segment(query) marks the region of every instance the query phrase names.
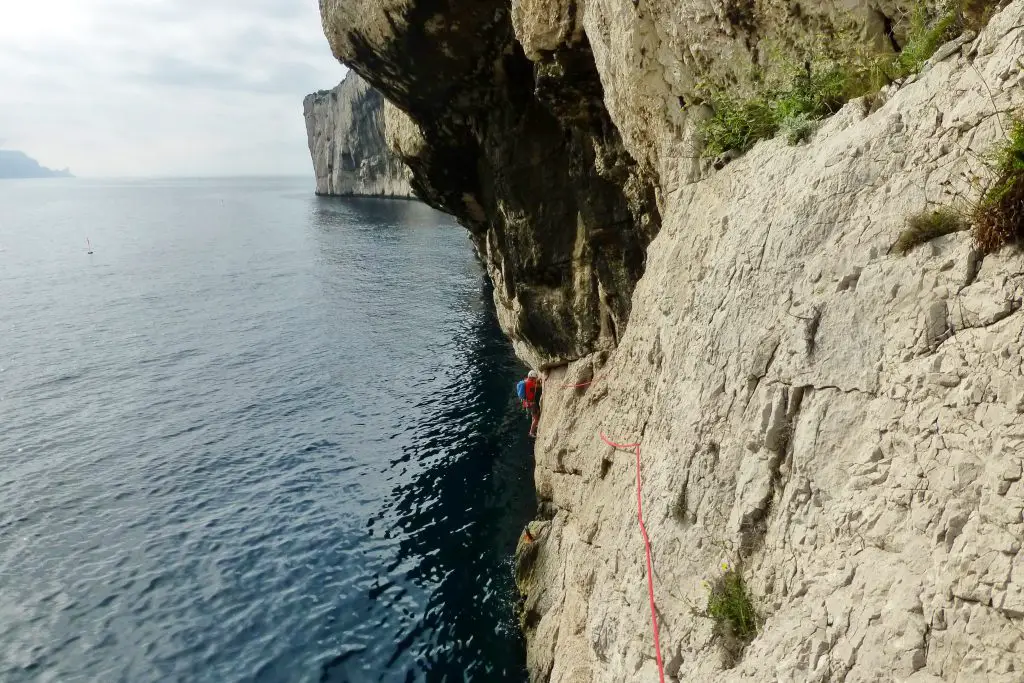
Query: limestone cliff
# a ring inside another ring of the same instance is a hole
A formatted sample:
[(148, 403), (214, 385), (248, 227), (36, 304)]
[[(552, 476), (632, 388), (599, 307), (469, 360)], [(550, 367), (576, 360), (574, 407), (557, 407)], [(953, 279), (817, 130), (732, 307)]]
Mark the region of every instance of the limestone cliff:
[(643, 271), (644, 249), (660, 225), (653, 182), (641, 173), (608, 115), (596, 63), (584, 38), (571, 50), (553, 52), (543, 68), (534, 67), (514, 34), (508, 0), (479, 0), (457, 4), (436, 0), (390, 0), (383, 2), (321, 0), (325, 30), (336, 55), (404, 111), (407, 124), (400, 153), (414, 173), (413, 186), (421, 199), (456, 216), (468, 229), (492, 277), (499, 320), (520, 354), (536, 365), (551, 365), (614, 346), (628, 319), (631, 291)]
[[(838, 5), (649, 0), (482, 0), (465, 6), (440, 0), (321, 0), (325, 28), (337, 55), (359, 70), (398, 106), (391, 143), (410, 164), (420, 194), (466, 223), (494, 279), (501, 322), (524, 359), (549, 367), (535, 464), (541, 514), (517, 553), (531, 678), (561, 683), (657, 681), (644, 552), (637, 526), (635, 458), (603, 444), (598, 433), (642, 445), (643, 506), (653, 549), (653, 583), (666, 673), (671, 681), (1019, 681), (1024, 679), (1024, 367), (1024, 256), (1013, 248), (982, 256), (963, 231), (933, 240), (900, 257), (889, 249), (911, 215), (931, 207), (975, 201), (987, 178), (986, 155), (1004, 138), (1009, 115), (1024, 111), (1024, 0), (997, 11), (984, 31), (942, 47), (919, 74), (845, 106), (801, 145), (769, 140), (717, 171), (701, 159), (695, 124), (708, 115), (699, 85), (710, 80), (744, 91), (768, 44), (783, 51), (821, 35), (851, 36), (878, 49), (902, 44), (896, 17), (912, 8), (896, 3)], [(723, 561), (742, 571), (761, 619), (758, 634), (742, 651), (724, 642), (704, 613), (708, 590)]]
[(316, 178), (316, 193), (322, 195), (342, 195), (410, 197), (412, 193), (406, 168), (385, 143), (383, 96), (351, 71), (340, 84), (332, 89), (308, 95), (303, 103), (309, 148)]

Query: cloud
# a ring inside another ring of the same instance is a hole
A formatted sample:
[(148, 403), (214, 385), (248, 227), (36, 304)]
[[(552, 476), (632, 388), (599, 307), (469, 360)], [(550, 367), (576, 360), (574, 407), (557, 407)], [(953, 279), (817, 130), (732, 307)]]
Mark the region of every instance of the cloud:
[(265, 69), (257, 71), (241, 71), (221, 66), (212, 66), (202, 62), (193, 62), (174, 57), (161, 57), (145, 63), (135, 74), (135, 80), (141, 85), (173, 86), (188, 89), (211, 89), (216, 91), (273, 94), (289, 94), (299, 89), (307, 92), (324, 86), (319, 80), (321, 72), (307, 63), (294, 61), (275, 63)]
[(8, 147), (21, 149), (50, 167), (70, 166), (79, 176), (198, 175), (245, 173), (311, 174), (300, 101), (307, 92), (336, 85), (345, 71), (334, 59), (322, 33), (316, 0), (50, 0), (45, 3), (19, 3), (20, 7), (0, 10), (0, 132)]

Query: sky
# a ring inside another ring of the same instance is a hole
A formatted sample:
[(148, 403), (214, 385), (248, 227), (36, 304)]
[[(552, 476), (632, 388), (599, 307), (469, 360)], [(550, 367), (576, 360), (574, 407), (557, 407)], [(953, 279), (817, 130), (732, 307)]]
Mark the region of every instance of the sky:
[(52, 169), (68, 167), (80, 177), (124, 177), (312, 174), (302, 112), (302, 99), (307, 93), (337, 85), (346, 69), (334, 59), (322, 31), (317, 0), (0, 0), (0, 148), (21, 150)]

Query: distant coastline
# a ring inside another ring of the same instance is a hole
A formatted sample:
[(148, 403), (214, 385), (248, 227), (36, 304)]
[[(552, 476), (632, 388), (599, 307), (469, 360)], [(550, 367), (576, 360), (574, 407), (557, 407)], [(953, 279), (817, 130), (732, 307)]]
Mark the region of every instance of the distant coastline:
[(37, 161), (23, 152), (15, 150), (0, 150), (0, 179), (35, 178), (67, 178), (74, 177), (68, 168), (55, 170), (43, 166)]

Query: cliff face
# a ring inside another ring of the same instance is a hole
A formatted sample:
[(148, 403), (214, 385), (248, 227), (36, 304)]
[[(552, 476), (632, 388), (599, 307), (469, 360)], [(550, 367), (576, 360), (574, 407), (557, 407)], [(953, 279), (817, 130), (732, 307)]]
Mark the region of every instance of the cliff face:
[(406, 0), (375, 3), (346, 0), (321, 1), (325, 29), (336, 55), (380, 90), (405, 113), (406, 129), (399, 151), (414, 173), (413, 187), (427, 203), (453, 214), (468, 228), (494, 282), (498, 319), (521, 355), (537, 366), (555, 364), (613, 347), (629, 316), (630, 294), (643, 269), (644, 249), (660, 225), (653, 184), (640, 172), (609, 117), (594, 57), (584, 39), (572, 50), (554, 51), (541, 70), (528, 59), (514, 33), (506, 0), (483, 0), (455, 5), (439, 0)]
[[(637, 526), (635, 457), (602, 444), (599, 434), (642, 445), (644, 519), (651, 539), (661, 648), (669, 680), (842, 681), (1021, 680), (1024, 663), (1024, 367), (1024, 256), (1013, 248), (983, 257), (963, 232), (931, 240), (902, 257), (889, 250), (913, 213), (976, 200), (989, 175), (985, 156), (1004, 138), (1008, 115), (1024, 111), (1024, 0), (1012, 1), (981, 34), (940, 48), (920, 74), (846, 106), (802, 145), (765, 141), (717, 172), (701, 161), (694, 124), (708, 114), (700, 100), (701, 82), (729, 83), (740, 93), (769, 43), (785, 51), (817, 34), (855, 35), (862, 44), (900, 44), (900, 5), (857, 6), (852, 16), (829, 2), (786, 6), (721, 2), (520, 0), (457, 5), (440, 0), (321, 0), (326, 30), (335, 50), (398, 104), (391, 143), (414, 169), (414, 185), (435, 205), (455, 213), (470, 229), (500, 292), (495, 294), (503, 324), (525, 359), (550, 365), (536, 455), (540, 517), (516, 554), (532, 680), (570, 683), (657, 680), (643, 544)], [(727, 643), (703, 611), (723, 561), (742, 573), (762, 624), (745, 650)]]
[(310, 94), (303, 101), (308, 141), (317, 182), (316, 193), (322, 195), (354, 195), (410, 197), (412, 193), (406, 168), (385, 143), (384, 118), (384, 97), (351, 71), (335, 89)]
[[(521, 548), (531, 670), (538, 681), (656, 681), (642, 546), (636, 524), (634, 457), (601, 444), (599, 430), (623, 442), (642, 441), (644, 515), (654, 549), (655, 589), (667, 672), (680, 680), (831, 681), (1020, 681), (1024, 670), (1024, 557), (1021, 553), (1024, 439), (1024, 314), (1024, 257), (1015, 249), (981, 258), (966, 232), (939, 238), (902, 257), (888, 251), (911, 213), (977, 196), (984, 156), (1004, 137), (997, 112), (1021, 111), (1024, 104), (1020, 58), (1024, 36), (1024, 2), (999, 13), (977, 41), (954, 50), (868, 115), (862, 102), (853, 102), (826, 123), (808, 146), (790, 147), (781, 139), (761, 144), (720, 172), (667, 194), (664, 228), (652, 244), (624, 339), (606, 364), (578, 363), (549, 377), (537, 454), (536, 482), (545, 520), (532, 525), (537, 547)], [(740, 566), (764, 625), (736, 662), (701, 612), (723, 561)], [(587, 389), (559, 388), (589, 378), (596, 364), (598, 380)]]

